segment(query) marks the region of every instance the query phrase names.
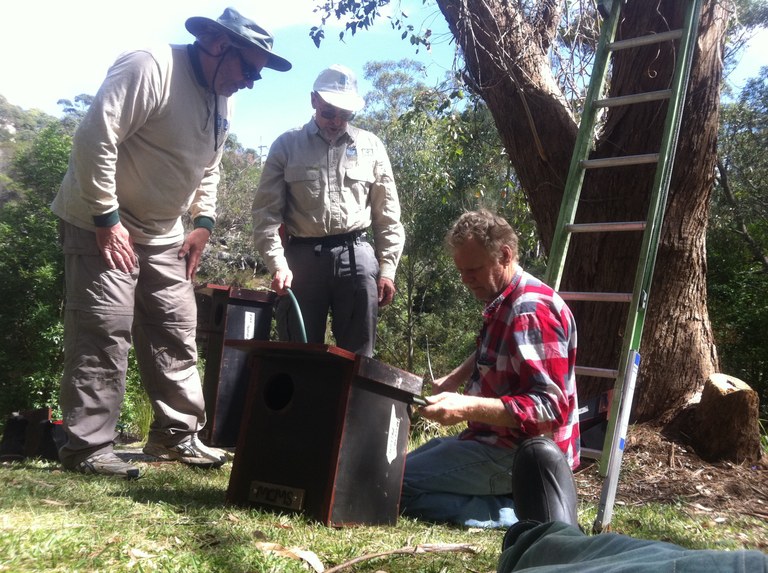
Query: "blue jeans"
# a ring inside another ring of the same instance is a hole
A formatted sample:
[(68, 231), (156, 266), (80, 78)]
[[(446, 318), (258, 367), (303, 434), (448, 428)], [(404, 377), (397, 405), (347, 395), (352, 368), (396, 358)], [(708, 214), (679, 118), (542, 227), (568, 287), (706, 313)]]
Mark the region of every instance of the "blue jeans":
[(511, 496), (512, 488), (511, 469), (516, 450), (488, 445), (472, 440), (460, 440), (456, 437), (434, 438), (407, 455), (400, 506), (402, 515), (438, 522), (451, 522), (466, 526), (487, 528), (508, 527), (517, 521)]

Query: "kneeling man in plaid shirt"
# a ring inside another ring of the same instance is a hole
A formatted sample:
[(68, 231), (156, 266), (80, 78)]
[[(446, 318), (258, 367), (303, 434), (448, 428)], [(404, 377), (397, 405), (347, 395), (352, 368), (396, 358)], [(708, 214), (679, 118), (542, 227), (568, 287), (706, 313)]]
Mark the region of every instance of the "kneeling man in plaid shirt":
[(517, 235), (506, 220), (485, 210), (462, 214), (445, 238), (463, 283), (486, 305), (476, 351), (451, 373), (433, 382), (433, 395), (426, 398), (427, 405), (420, 408), (420, 415), (444, 425), (468, 424), (462, 434), (433, 439), (407, 455), (400, 509), (403, 514), (422, 519), (480, 527), (507, 527), (519, 520), (577, 522), (575, 486), (571, 470), (579, 464), (579, 428), (575, 379), (576, 331), (573, 316), (564, 302), (552, 289), (523, 270), (518, 263)]

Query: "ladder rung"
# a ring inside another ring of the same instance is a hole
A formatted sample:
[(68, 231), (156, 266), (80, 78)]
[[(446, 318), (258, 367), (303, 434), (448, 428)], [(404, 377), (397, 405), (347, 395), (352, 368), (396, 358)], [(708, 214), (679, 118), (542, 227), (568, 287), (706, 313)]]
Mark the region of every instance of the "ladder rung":
[(635, 231), (643, 231), (646, 226), (646, 221), (636, 221), (632, 222), (612, 222), (571, 224), (564, 226), (568, 232), (575, 233), (606, 232)]
[(652, 154), (648, 154), (627, 156), (585, 160), (580, 163), (586, 169), (608, 167), (637, 165), (654, 163), (658, 162), (659, 155), (657, 152)]
[(607, 293), (585, 292), (567, 292), (560, 291), (558, 293), (563, 300), (589, 301), (592, 302), (630, 302), (632, 298), (632, 293)]
[(600, 460), (602, 456), (602, 450), (600, 450), (589, 448), (580, 448), (580, 457), (584, 458), (596, 460)]
[(641, 93), (602, 99), (595, 101), (595, 106), (607, 108), (661, 100), (670, 98), (673, 90), (667, 89), (650, 92)]
[(593, 367), (589, 367), (575, 366), (575, 372), (577, 375), (594, 377), (614, 379), (615, 380), (618, 376), (618, 370), (614, 369), (599, 368)]
[(682, 29), (678, 29), (665, 32), (616, 41), (608, 44), (608, 49), (614, 51), (643, 46), (660, 43), (681, 38), (683, 31)]

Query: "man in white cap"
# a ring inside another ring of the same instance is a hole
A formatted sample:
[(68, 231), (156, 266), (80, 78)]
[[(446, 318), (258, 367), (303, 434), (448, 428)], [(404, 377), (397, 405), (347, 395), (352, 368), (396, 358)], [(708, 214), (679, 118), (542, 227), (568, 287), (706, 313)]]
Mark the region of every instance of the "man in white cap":
[[(271, 146), (254, 200), (253, 213), (255, 244), (273, 275), (272, 289), (283, 296), (290, 287), (298, 303), (304, 329), (296, 321), (292, 301), (286, 296), (277, 303), (277, 325), (281, 339), (299, 341), (305, 333), (307, 342), (324, 343), (329, 309), (331, 313), (331, 327), (337, 346), (365, 356), (373, 356), (379, 307), (390, 303), (395, 293), (394, 277), (404, 244), (404, 230), (400, 220), (400, 205), (388, 155), (380, 139), (371, 133), (348, 124), (366, 102), (358, 93), (355, 74), (344, 66), (334, 65), (321, 72), (314, 84), (310, 99), (315, 115), (304, 127), (284, 132)], [(367, 242), (365, 232), (371, 227), (374, 247)]]
[[(206, 422), (203, 396), (196, 364), (196, 304), (192, 282), (202, 253), (214, 225), (220, 162), (230, 123), (229, 96), (241, 89), (251, 89), (264, 67), (286, 72), (292, 65), (272, 51), (273, 36), (260, 26), (229, 7), (217, 20), (201, 17), (187, 19), (186, 28), (197, 38), (193, 45), (171, 45), (155, 51), (139, 50), (121, 55), (111, 68), (75, 134), (69, 168), (51, 208), (61, 221), (61, 237), (65, 257), (66, 307), (64, 330), (65, 356), (60, 398), (67, 441), (58, 454), (65, 469), (135, 479), (141, 471), (113, 454), (115, 430), (123, 400), (129, 349), (134, 344), (143, 384), (153, 405), (154, 419), (144, 453), (201, 467), (219, 467), (226, 459), (223, 452), (201, 444), (197, 435)], [(185, 235), (181, 217), (187, 212), (195, 228)]]

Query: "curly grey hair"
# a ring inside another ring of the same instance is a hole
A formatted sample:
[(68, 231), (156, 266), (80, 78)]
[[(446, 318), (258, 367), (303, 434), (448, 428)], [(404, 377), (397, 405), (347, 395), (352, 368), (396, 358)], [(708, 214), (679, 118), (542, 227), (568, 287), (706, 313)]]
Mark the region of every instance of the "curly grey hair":
[(445, 239), (446, 246), (451, 252), (472, 238), (482, 244), (493, 257), (498, 258), (501, 254), (501, 246), (508, 245), (512, 251), (513, 262), (518, 262), (518, 238), (513, 228), (505, 219), (485, 209), (478, 210), (466, 212), (457, 219), (447, 233)]

